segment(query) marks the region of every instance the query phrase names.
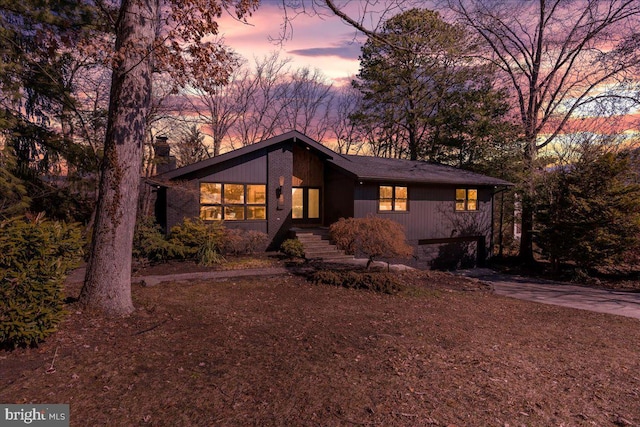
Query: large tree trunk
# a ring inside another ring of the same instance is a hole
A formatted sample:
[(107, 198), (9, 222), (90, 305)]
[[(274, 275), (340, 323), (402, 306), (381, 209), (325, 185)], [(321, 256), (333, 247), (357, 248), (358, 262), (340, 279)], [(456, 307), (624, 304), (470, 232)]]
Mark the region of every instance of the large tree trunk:
[(131, 266), (132, 244), (141, 174), (142, 158), (147, 112), (150, 105), (152, 72), (152, 50), (157, 24), (158, 0), (123, 0), (116, 30), (116, 65), (112, 77), (109, 111), (96, 217), (87, 272), (80, 297), (81, 303), (110, 315), (128, 314), (134, 310), (131, 296)]
[(537, 156), (536, 138), (534, 133), (530, 132), (527, 138), (528, 142), (524, 155), (525, 175), (525, 182), (523, 183), (524, 193), (522, 197), (521, 224), (521, 237), (519, 251), (519, 257), (521, 261), (532, 266), (535, 262), (533, 250), (533, 235), (535, 208), (534, 204), (535, 198), (535, 163)]

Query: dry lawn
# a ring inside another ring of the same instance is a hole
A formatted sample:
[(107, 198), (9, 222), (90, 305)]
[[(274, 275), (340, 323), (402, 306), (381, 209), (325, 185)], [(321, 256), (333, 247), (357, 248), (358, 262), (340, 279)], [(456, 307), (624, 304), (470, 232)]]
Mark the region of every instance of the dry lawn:
[(106, 320), (70, 305), (71, 315), (56, 334), (38, 348), (0, 353), (0, 403), (70, 403), (72, 426), (360, 426), (640, 426), (640, 322), (633, 319), (519, 301), (496, 296), (479, 284), (443, 273), (425, 272), (404, 277), (412, 285), (408, 292), (394, 296), (309, 284), (301, 277), (293, 275), (207, 282), (169, 283), (147, 288), (135, 286), (133, 291), (137, 312), (124, 319)]

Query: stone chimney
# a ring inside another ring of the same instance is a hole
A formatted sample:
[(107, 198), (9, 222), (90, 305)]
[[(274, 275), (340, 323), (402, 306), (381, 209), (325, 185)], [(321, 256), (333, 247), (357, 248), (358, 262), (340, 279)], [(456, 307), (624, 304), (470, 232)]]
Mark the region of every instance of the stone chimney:
[(167, 172), (176, 168), (176, 158), (170, 154), (170, 146), (168, 143), (168, 138), (165, 136), (157, 136), (154, 148), (156, 172), (157, 175)]

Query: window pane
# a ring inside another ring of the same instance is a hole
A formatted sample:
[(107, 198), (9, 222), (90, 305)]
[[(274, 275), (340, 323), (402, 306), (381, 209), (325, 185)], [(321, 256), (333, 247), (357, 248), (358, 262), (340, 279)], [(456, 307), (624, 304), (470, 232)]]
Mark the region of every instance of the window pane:
[(200, 211), (200, 218), (203, 220), (222, 220), (222, 211), (220, 206), (201, 206)]
[(308, 218), (316, 219), (320, 217), (320, 190), (316, 189), (308, 188)]
[(379, 190), (380, 194), (379, 195), (380, 199), (391, 199), (393, 196), (393, 187), (391, 186), (380, 186)]
[(407, 187), (395, 187), (395, 198), (398, 199), (407, 199), (408, 197)]
[(302, 188), (292, 188), (292, 219), (300, 219), (304, 218), (304, 194)]
[(477, 210), (478, 206), (477, 201), (478, 194), (477, 193), (477, 189), (468, 189), (467, 192), (468, 201), (467, 202), (467, 210)]
[(200, 203), (205, 204), (217, 204), (221, 203), (221, 191), (222, 185), (219, 183), (200, 183)]
[(247, 218), (245, 218), (249, 220), (254, 219), (266, 219), (266, 207), (264, 206), (248, 206), (247, 209)]
[(225, 206), (225, 215), (224, 219), (227, 220), (244, 220), (244, 206)]
[(467, 193), (466, 189), (456, 189), (456, 199), (455, 210), (458, 211), (462, 211), (466, 210), (466, 197)]
[(396, 199), (394, 205), (394, 210), (399, 211), (407, 211), (407, 200), (405, 199)]
[(247, 204), (266, 204), (266, 185), (247, 185)]
[(391, 211), (393, 207), (392, 200), (390, 199), (381, 199), (379, 202), (379, 210), (382, 211)]
[(237, 203), (242, 204), (244, 203), (244, 184), (224, 184), (224, 204), (233, 204)]

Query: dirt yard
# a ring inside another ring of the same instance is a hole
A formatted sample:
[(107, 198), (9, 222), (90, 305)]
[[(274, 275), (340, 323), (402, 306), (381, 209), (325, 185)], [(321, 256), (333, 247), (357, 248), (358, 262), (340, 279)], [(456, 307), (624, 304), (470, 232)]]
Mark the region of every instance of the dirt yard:
[(394, 296), (311, 284), (298, 275), (179, 284), (168, 283), (152, 287), (133, 286), (136, 312), (127, 318), (107, 321), (70, 305), (70, 316), (55, 335), (38, 348), (0, 353), (0, 403), (70, 403), (72, 426), (508, 426), (640, 426), (640, 321), (633, 319), (544, 305), (497, 297), (479, 283), (442, 273), (424, 272), (404, 275), (410, 290)]

